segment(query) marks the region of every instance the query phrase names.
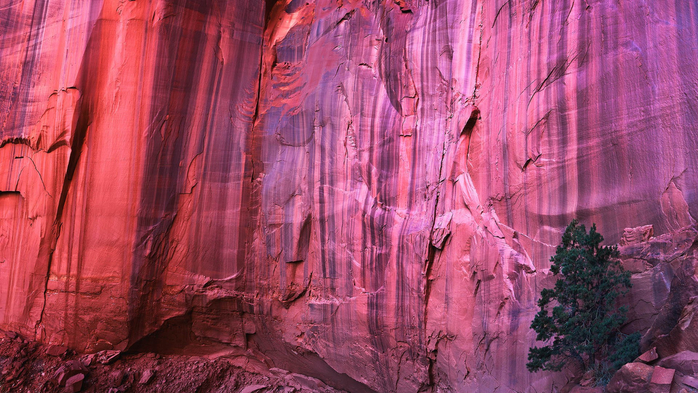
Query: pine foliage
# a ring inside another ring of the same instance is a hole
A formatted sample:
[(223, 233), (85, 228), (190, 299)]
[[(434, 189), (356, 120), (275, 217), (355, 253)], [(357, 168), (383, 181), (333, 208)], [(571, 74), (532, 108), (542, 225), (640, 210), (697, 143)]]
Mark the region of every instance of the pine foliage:
[(593, 370), (597, 379), (603, 379), (639, 354), (639, 334), (625, 335), (619, 331), (626, 320), (626, 308), (617, 306), (618, 297), (626, 293), (631, 286), (630, 273), (624, 271), (617, 258), (619, 254), (616, 247), (600, 246), (603, 239), (593, 224), (588, 234), (585, 227), (574, 220), (567, 228), (551, 262), (551, 272), (559, 277), (553, 289), (543, 289), (538, 304), (540, 310), (532, 321), (531, 327), (537, 334), (536, 339), (548, 345), (530, 348), (527, 367), (530, 372), (545, 370), (560, 371), (567, 361), (573, 360), (582, 365), (585, 371)]

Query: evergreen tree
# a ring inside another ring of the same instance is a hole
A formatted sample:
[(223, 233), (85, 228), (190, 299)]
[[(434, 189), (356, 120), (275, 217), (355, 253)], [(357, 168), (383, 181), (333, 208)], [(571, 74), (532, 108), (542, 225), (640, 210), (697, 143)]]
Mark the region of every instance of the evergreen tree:
[[(619, 255), (616, 247), (600, 246), (603, 239), (593, 224), (588, 234), (584, 226), (573, 220), (562, 236), (562, 241), (551, 260), (551, 272), (559, 277), (553, 289), (543, 289), (538, 304), (540, 310), (532, 321), (531, 327), (537, 334), (537, 340), (547, 342), (546, 346), (530, 348), (527, 367), (530, 372), (545, 370), (559, 371), (570, 360), (579, 362), (585, 371), (593, 370), (597, 381), (603, 383), (612, 372), (637, 356), (639, 351), (639, 333), (624, 335), (619, 330), (626, 320), (626, 308), (617, 306), (617, 298), (627, 292), (631, 285), (629, 272), (625, 272), (617, 259)], [(552, 306), (552, 313), (547, 312)]]

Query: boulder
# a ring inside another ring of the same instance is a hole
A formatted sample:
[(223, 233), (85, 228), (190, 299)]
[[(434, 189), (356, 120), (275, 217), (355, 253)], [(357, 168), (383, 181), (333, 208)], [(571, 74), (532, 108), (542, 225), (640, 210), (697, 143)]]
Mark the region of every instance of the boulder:
[(674, 379), (676, 387), (690, 390), (694, 391), (698, 391), (698, 378), (682, 374), (678, 372), (675, 375)]
[(63, 355), (67, 352), (68, 348), (66, 346), (56, 345), (51, 345), (47, 348), (46, 353), (47, 355), (52, 356), (59, 357)]
[(79, 373), (78, 374), (71, 376), (73, 377), (68, 378), (65, 384), (66, 389), (68, 392), (75, 393), (79, 392), (82, 388), (82, 385), (85, 378), (85, 374)]
[(78, 374), (86, 374), (87, 370), (81, 362), (77, 360), (71, 360), (66, 362), (60, 367), (55, 371), (53, 378), (54, 382), (61, 386), (66, 386), (67, 381), (72, 377)]
[(115, 370), (110, 373), (108, 377), (110, 385), (116, 387), (121, 386), (124, 381), (126, 374), (123, 370)]
[(139, 384), (144, 385), (146, 385), (151, 382), (155, 374), (154, 370), (148, 369), (147, 368), (142, 374), (139, 380)]
[(623, 393), (646, 392), (648, 391), (654, 367), (648, 365), (643, 363), (633, 362), (625, 365), (618, 371), (613, 376), (607, 387), (606, 392), (611, 393)]
[(654, 347), (640, 355), (635, 361), (639, 361), (645, 363), (649, 363), (654, 361), (659, 358), (656, 349), (656, 347)]
[(652, 393), (670, 393), (672, 383), (674, 378), (675, 370), (656, 366), (653, 371), (649, 386), (649, 391)]
[(259, 391), (268, 387), (268, 385), (254, 384), (256, 385), (250, 385), (243, 388), (240, 392), (241, 393), (254, 393)]
[(84, 367), (89, 367), (95, 359), (96, 355), (97, 354), (88, 354), (80, 357), (80, 360)]
[(671, 368), (685, 375), (691, 375), (693, 376), (698, 375), (698, 353), (689, 351), (684, 351), (662, 359), (658, 362), (658, 366), (666, 368)]
[(121, 352), (122, 351), (114, 350), (105, 350), (98, 352), (96, 355), (96, 360), (100, 363), (104, 365), (108, 365), (114, 362), (120, 356)]

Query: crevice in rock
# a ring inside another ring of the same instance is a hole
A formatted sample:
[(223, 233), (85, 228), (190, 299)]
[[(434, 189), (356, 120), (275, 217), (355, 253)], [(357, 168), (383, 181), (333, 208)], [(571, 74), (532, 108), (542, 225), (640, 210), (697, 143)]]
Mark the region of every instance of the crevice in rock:
[(352, 10), (348, 12), (344, 15), (336, 22), (335, 27), (342, 23), (342, 22), (350, 20), (352, 18), (356, 11), (356, 9), (352, 9)]
[(429, 299), (431, 292), (431, 281), (430, 277), (432, 270), (436, 254), (439, 250), (431, 244), (429, 244), (428, 248), (428, 254), (424, 272), (423, 271), (425, 283), (424, 294), (424, 324), (426, 329), (428, 311)]
[(250, 126), (245, 132), (243, 146), (243, 169), (241, 177), (242, 187), (240, 194), (240, 222), (252, 223), (241, 228), (236, 239), (238, 252), (235, 258), (235, 269), (243, 274), (243, 279), (236, 281), (235, 288), (240, 290), (244, 289), (246, 282), (244, 277), (247, 271), (246, 262), (247, 255), (253, 241), (253, 226), (259, 218), (261, 207), (261, 190), (257, 183), (257, 179), (262, 173), (264, 169), (264, 163), (262, 159), (262, 147), (257, 135), (259, 126), (264, 82), (267, 67), (265, 61), (265, 49), (272, 34), (268, 34), (269, 22), (275, 6), (278, 2), (277, 0), (266, 0), (265, 17), (261, 32), (262, 40), (259, 48), (258, 73), (255, 95), (250, 106), (254, 108), (250, 121)]
[(566, 75), (568, 70), (575, 60), (579, 60), (579, 63), (583, 63), (589, 49), (589, 44), (583, 52), (579, 51), (570, 57), (566, 57), (560, 61), (551, 69), (543, 80), (533, 91), (527, 105), (530, 106), (533, 99), (536, 94), (549, 86)]
[[(56, 243), (60, 235), (60, 231), (62, 224), (62, 217), (70, 187), (77, 168), (86, 137), (87, 130), (91, 122), (90, 114), (83, 98), (78, 101), (76, 115), (78, 116), (71, 146), (71, 150), (55, 215), (51, 232), (46, 234), (42, 239), (40, 247), (40, 254), (46, 254), (47, 263), (44, 281), (43, 296), (43, 302), (39, 316), (35, 326), (35, 337), (38, 337), (39, 328), (43, 325), (43, 321), (47, 300), (47, 295), (50, 276)], [(27, 302), (27, 307), (31, 307), (31, 302)]]
[[(257, 94), (255, 98), (255, 108), (251, 119), (252, 127), (252, 131), (255, 128), (259, 115), (260, 106), (262, 90), (262, 82), (265, 69), (265, 64), (264, 59), (266, 39), (262, 38), (259, 57), (259, 71), (257, 85)], [(267, 36), (266, 31), (268, 25), (272, 10), (277, 1), (278, 0), (267, 0), (265, 4), (266, 4), (264, 24), (262, 34), (263, 38)], [(276, 59), (274, 55), (271, 66), (275, 63)], [(254, 175), (252, 177), (254, 180)]]
[(536, 122), (529, 130), (525, 131), (525, 135), (527, 136), (540, 125), (545, 124), (549, 118), (550, 114), (552, 113), (553, 109), (550, 109), (538, 120)]
[(575, 3), (575, 1), (573, 0), (569, 10), (564, 20), (564, 23), (567, 24), (570, 16), (573, 10)]
[(537, 161), (542, 155), (543, 154), (539, 154), (532, 158), (528, 158), (525, 162), (521, 168), (522, 173), (523, 172), (526, 171), (527, 167), (531, 164), (535, 164)]
[(429, 227), (429, 243), (427, 251), (427, 256), (423, 270), (424, 279), (424, 324), (425, 330), (427, 325), (427, 315), (430, 291), (431, 291), (431, 281), (429, 277), (432, 269), (435, 255), (438, 250), (437, 248), (433, 246), (433, 237), (439, 205), (440, 196), (440, 192), (439, 188), (443, 182), (442, 181), (443, 168), (446, 155), (447, 141), (445, 137), (442, 147), (442, 154), (439, 167), (436, 189), (436, 193), (434, 207), (432, 212), (431, 223)]
[[(432, 243), (441, 193), (439, 188), (443, 182), (444, 168), (444, 163), (447, 154), (448, 140), (446, 131), (442, 147), (441, 156), (438, 173), (438, 182), (436, 188), (436, 194), (430, 229), (430, 237), (425, 264), (423, 272), (424, 278), (424, 328), (425, 332), (428, 322), (428, 315), (429, 299), (431, 292), (431, 283), (432, 279), (430, 278), (436, 255), (440, 251)], [(474, 106), (477, 96), (479, 69), (482, 50), (483, 29), (482, 18), (479, 24), (480, 32), (473, 94), (471, 100)], [(461, 131), (460, 136), (466, 135), (469, 138), (473, 130), (480, 115), (480, 110), (475, 106), (468, 120)], [(436, 357), (427, 356), (429, 361), (428, 372), (428, 385), (433, 387), (434, 383), (433, 367)], [(438, 69), (440, 77), (445, 80)], [(469, 140), (468, 142), (468, 151), (469, 149)]]
[(479, 88), (479, 75), (483, 41), (484, 29), (482, 13), (482, 9), (481, 7), (480, 16), (479, 33), (478, 48), (478, 52), (476, 64), (475, 79), (473, 87), (473, 93), (471, 99), (471, 103), (475, 104), (477, 98), (477, 92)]
[(510, 5), (511, 0), (508, 0), (500, 6), (496, 14), (495, 15), (492, 25), (492, 27), (493, 29), (495, 25), (501, 12), (505, 6)]
[[(44, 191), (49, 197), (53, 198), (53, 197), (46, 187), (45, 183), (41, 174), (37, 167), (35, 162), (31, 157), (27, 156), (26, 156), (22, 158), (27, 158), (32, 164), (37, 174), (42, 185)], [(17, 182), (15, 186), (15, 191), (18, 191), (19, 183), (24, 168), (23, 167), (17, 177)]]
[(397, 393), (400, 379), (400, 374), (404, 357), (407, 351), (403, 351), (400, 355), (396, 369), (396, 375), (394, 387), (394, 388)]

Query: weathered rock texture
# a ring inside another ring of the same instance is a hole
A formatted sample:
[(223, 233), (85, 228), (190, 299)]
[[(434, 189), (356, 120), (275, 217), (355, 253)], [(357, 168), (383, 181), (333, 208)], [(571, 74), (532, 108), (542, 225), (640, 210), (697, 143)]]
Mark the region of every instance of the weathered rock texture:
[[(0, 326), (81, 351), (130, 348), (175, 353), (260, 350), (274, 366), (312, 375), (349, 390), (404, 391), (439, 388), (463, 391), (541, 391), (566, 381), (528, 373), (523, 365), (534, 336), (529, 328), (540, 289), (551, 284), (548, 260), (565, 225), (574, 217), (597, 225), (610, 243), (618, 242), (626, 227), (653, 225), (654, 235), (674, 233), (693, 224), (698, 213), (697, 4), (690, 1), (522, 0), (292, 0), (152, 0), (3, 0), (0, 7)], [(683, 269), (680, 310), (647, 309), (640, 324), (659, 335), (693, 337), (661, 323), (676, 321), (690, 304), (691, 273)], [(658, 302), (669, 292), (666, 265), (640, 261), (636, 271), (647, 276)], [(623, 241), (647, 239), (640, 229)]]

